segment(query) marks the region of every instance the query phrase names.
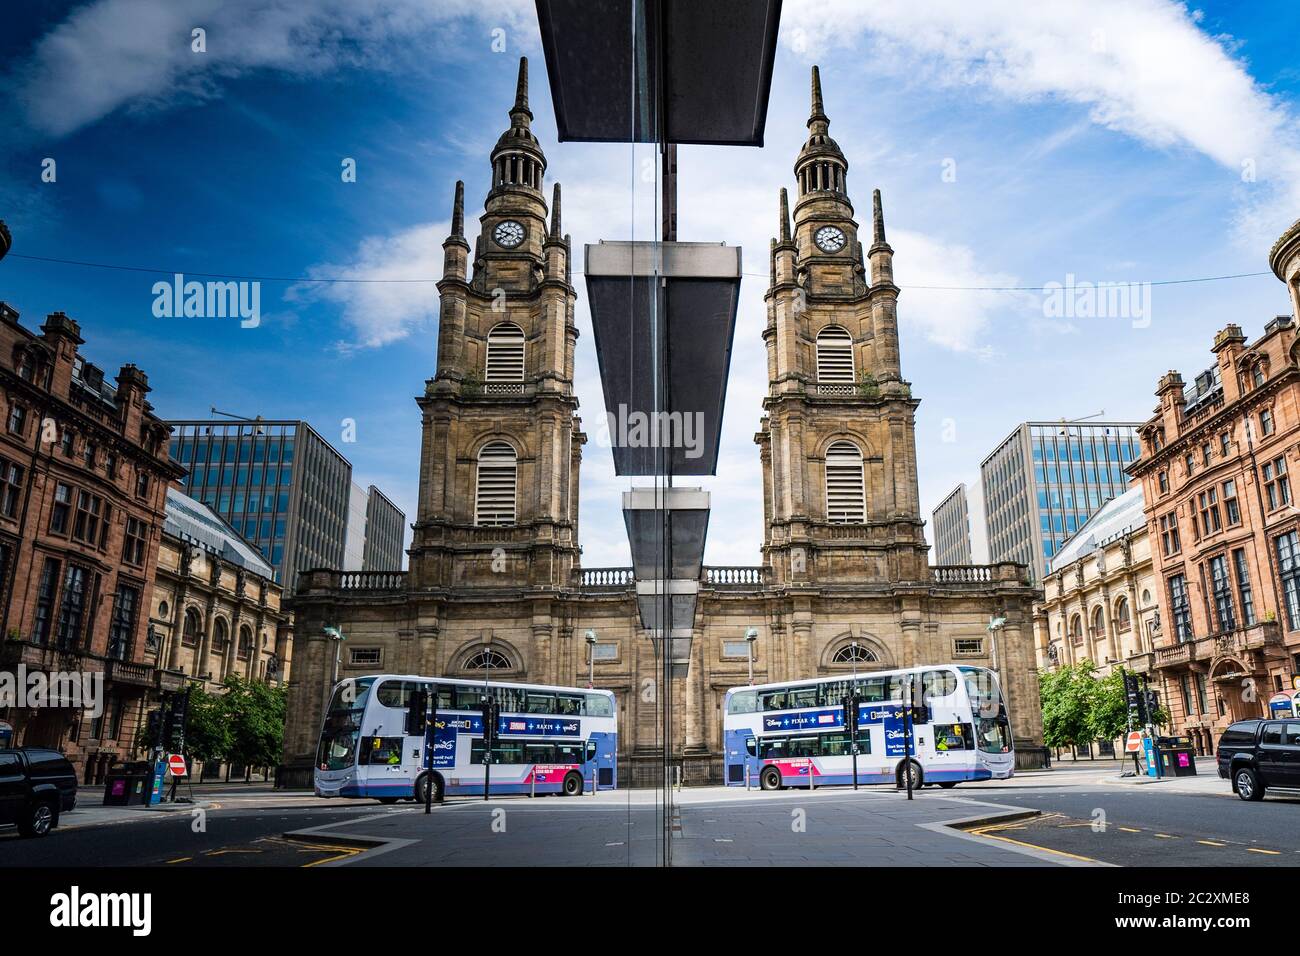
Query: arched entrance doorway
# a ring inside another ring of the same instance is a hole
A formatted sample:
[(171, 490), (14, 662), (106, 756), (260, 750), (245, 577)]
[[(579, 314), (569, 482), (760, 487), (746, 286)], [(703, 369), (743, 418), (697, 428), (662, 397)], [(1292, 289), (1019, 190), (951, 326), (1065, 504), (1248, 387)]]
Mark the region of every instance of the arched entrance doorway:
[(1212, 663), (1209, 674), (1210, 683), (1215, 693), (1218, 717), (1215, 721), (1216, 735), (1222, 728), (1235, 721), (1264, 716), (1260, 701), (1261, 695), (1267, 695), (1267, 674), (1258, 673), (1235, 657), (1222, 657)]

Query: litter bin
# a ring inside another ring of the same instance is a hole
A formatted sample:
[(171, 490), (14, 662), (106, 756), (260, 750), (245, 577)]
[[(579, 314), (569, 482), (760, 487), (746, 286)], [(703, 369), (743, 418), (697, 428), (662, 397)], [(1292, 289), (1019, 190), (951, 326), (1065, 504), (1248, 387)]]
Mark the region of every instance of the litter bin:
[(103, 805), (112, 806), (147, 805), (152, 784), (152, 768), (147, 761), (127, 762), (109, 771), (106, 775)]
[(1157, 741), (1165, 776), (1183, 777), (1197, 775), (1195, 756), (1195, 749), (1186, 737), (1160, 737)]

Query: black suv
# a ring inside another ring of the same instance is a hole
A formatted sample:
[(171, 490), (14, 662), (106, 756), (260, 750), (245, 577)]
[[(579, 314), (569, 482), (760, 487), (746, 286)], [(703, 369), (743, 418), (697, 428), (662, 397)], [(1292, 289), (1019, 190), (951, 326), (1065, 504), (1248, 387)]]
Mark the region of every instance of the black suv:
[(0, 825), (16, 825), (23, 836), (43, 837), (57, 826), (60, 813), (72, 810), (76, 803), (77, 779), (72, 766), (62, 754), (51, 750), (31, 748), (0, 749)]
[(1231, 779), (1233, 789), (1241, 799), (1249, 801), (1261, 800), (1269, 788), (1300, 789), (1300, 719), (1280, 720), (1250, 719), (1231, 724), (1220, 738), (1217, 750), (1217, 764), (1220, 777)]

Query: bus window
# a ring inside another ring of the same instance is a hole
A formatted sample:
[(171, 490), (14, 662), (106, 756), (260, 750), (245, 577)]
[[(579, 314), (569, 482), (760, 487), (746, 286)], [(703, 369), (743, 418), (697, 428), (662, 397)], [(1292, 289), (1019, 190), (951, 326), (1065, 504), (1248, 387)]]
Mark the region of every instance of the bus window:
[(789, 738), (787, 748), (787, 755), (791, 757), (811, 757), (819, 755), (819, 743), (816, 737)]
[(971, 750), (975, 749), (975, 741), (972, 726), (968, 724), (936, 724), (933, 729), (936, 751), (942, 751)]
[(360, 764), (377, 766), (384, 765), (393, 766), (400, 765), (402, 757), (402, 737), (363, 737), (361, 741), (360, 754)]
[(586, 755), (586, 761), (591, 761), (597, 759), (597, 742), (594, 740), (588, 740), (585, 747)]
[(375, 680), (372, 676), (346, 681), (337, 688), (331, 700), (329, 707), (329, 713), (355, 711), (359, 714), (365, 707), (370, 690)]
[(454, 696), (454, 686), (446, 684), (439, 684), (437, 687), (436, 708), (440, 711), (452, 709)]
[(554, 694), (528, 692), (526, 696), (526, 713), (533, 714), (552, 714), (556, 712), (556, 700)]
[(389, 680), (381, 684), (376, 692), (376, 698), (382, 706), (405, 709), (409, 706), (411, 694), (419, 689), (426, 688), (430, 686), (424, 682)]
[(530, 742), (524, 745), (524, 762), (529, 763), (549, 764), (557, 762), (554, 745), (547, 743), (536, 743)]
[(752, 690), (733, 693), (728, 700), (727, 711), (732, 714), (744, 714), (753, 713), (758, 710), (757, 692)]
[(556, 694), (556, 709), (555, 713), (562, 716), (576, 716), (581, 714), (583, 703), (583, 697), (578, 695)]
[[(519, 764), (524, 763), (524, 744), (520, 741), (506, 741), (498, 740), (493, 746), (493, 764)], [(482, 738), (472, 738), (471, 743), (471, 764), (483, 764), (484, 747)]]
[(356, 752), (359, 735), (359, 727), (353, 722), (341, 721), (332, 726), (327, 725), (321, 736), (317, 757), (317, 769), (332, 771), (345, 769), (354, 765), (356, 761)]
[(455, 689), (455, 699), (454, 710), (479, 710), (482, 694), (480, 688), (456, 685)]
[(765, 759), (781, 759), (790, 755), (788, 751), (789, 738), (772, 738), (760, 740), (758, 745), (759, 749), (759, 756)]
[(812, 686), (791, 688), (788, 693), (786, 708), (796, 708), (813, 707), (818, 705), (818, 690), (817, 685)]
[(761, 696), (762, 709), (766, 711), (787, 709), (789, 705), (787, 703), (787, 691), (784, 689), (765, 691)]
[(820, 756), (849, 756), (852, 752), (848, 733), (823, 734), (820, 740)]
[(927, 698), (934, 697), (949, 697), (957, 691), (957, 678), (953, 672), (946, 670), (931, 670), (923, 673), (922, 678), (922, 687)]
[(872, 703), (888, 700), (887, 693), (887, 681), (883, 678), (858, 679), (857, 685), (860, 701)]
[(1000, 716), (995, 718), (977, 717), (977, 742), (979, 750), (989, 753), (1009, 753), (1012, 748), (1012, 739), (1009, 725), (1005, 716)]
[(551, 745), (552, 751), (551, 762), (561, 764), (579, 764), (583, 762), (583, 746), (578, 743), (560, 743)]
[(585, 713), (590, 716), (603, 716), (607, 717), (612, 715), (612, 698), (602, 694), (586, 694), (585, 701), (586, 708)]

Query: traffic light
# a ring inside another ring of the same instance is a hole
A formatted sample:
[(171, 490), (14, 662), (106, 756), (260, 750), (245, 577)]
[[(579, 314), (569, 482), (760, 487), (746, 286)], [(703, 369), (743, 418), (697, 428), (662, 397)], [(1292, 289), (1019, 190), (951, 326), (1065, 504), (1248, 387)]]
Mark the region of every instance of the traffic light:
[(1129, 713), (1135, 723), (1141, 725), (1148, 723), (1148, 716), (1146, 710), (1146, 699), (1137, 676), (1125, 671), (1123, 677), (1126, 699)]
[(858, 711), (858, 705), (859, 701), (857, 695), (847, 695), (842, 700), (844, 726), (851, 735), (851, 739), (856, 740), (857, 735)]
[(490, 753), (497, 735), (499, 712), (499, 703), (493, 698), (484, 697), (479, 704), (483, 719), (483, 737), (486, 751)]
[(183, 752), (188, 713), (188, 695), (180, 697), (173, 698), (164, 718), (164, 725), (165, 747), (175, 752)]
[(154, 746), (158, 744), (162, 727), (162, 712), (156, 709), (148, 712), (146, 720), (146, 733), (151, 746)]
[(1146, 720), (1144, 722), (1155, 723), (1155, 717), (1159, 710), (1159, 699), (1157, 691), (1151, 689), (1147, 689), (1144, 694), (1143, 699)]
[(406, 734), (412, 736), (423, 736), (426, 730), (427, 713), (429, 696), (428, 691), (421, 689), (412, 692), (409, 697), (406, 721)]

